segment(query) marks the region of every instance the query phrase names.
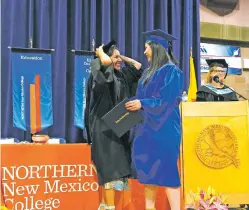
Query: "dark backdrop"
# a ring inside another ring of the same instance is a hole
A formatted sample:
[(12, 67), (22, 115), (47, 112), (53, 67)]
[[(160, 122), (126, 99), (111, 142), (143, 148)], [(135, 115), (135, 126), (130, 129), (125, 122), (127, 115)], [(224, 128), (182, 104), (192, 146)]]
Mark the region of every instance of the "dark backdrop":
[(2, 0), (1, 9), (2, 32), (1, 41), (2, 60), (1, 67), (2, 75), (1, 80), (1, 137), (15, 137), (21, 140), (28, 138), (23, 132), (13, 127), (12, 112), (12, 95), (11, 72), (10, 51), (7, 46), (16, 47), (29, 47), (29, 37), (33, 37), (33, 48), (54, 48), (52, 59), (53, 106), (54, 120), (54, 125), (41, 133), (48, 133), (51, 137), (59, 137), (64, 138), (69, 142), (84, 142), (82, 131), (73, 125), (74, 103), (74, 87), (73, 83), (74, 73), (74, 56), (70, 49), (83, 50), (92, 50), (91, 43), (94, 38), (97, 47), (102, 43), (106, 43), (113, 39), (117, 41), (121, 53), (142, 62), (146, 67), (145, 56), (143, 55), (144, 47), (144, 42), (141, 32), (153, 29), (161, 29), (173, 34), (179, 40), (174, 42), (173, 47), (174, 53), (177, 59), (179, 59), (181, 68), (185, 74), (184, 86), (186, 91), (189, 83), (189, 64), (190, 48), (193, 47), (193, 54), (197, 78), (200, 78), (199, 68), (200, 64), (199, 47), (200, 42), (199, 21), (199, 0)]

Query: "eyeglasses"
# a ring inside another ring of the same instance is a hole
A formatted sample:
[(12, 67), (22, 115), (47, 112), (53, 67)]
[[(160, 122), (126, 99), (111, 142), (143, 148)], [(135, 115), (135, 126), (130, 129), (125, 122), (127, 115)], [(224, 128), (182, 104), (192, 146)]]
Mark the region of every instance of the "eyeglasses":
[(214, 70), (211, 72), (220, 73), (226, 73), (226, 71), (222, 70)]

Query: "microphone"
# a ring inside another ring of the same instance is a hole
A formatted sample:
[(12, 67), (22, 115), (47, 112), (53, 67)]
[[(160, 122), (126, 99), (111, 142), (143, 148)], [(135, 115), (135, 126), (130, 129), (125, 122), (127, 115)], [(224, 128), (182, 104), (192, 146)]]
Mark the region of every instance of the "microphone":
[(214, 80), (215, 82), (225, 86), (227, 88), (231, 90), (236, 93), (239, 97), (244, 99), (245, 100), (249, 100), (237, 92), (233, 89), (226, 85), (225, 85), (220, 81), (218, 76), (216, 74), (213, 78), (213, 82)]
[(223, 84), (224, 83), (220, 82), (219, 78), (216, 74), (213, 78), (213, 82), (214, 81), (217, 83)]

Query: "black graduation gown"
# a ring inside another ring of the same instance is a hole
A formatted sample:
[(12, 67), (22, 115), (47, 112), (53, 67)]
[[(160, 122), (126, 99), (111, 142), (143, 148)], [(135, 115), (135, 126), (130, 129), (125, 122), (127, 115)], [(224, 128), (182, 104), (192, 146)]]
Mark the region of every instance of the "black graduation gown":
[(125, 98), (134, 96), (135, 94), (137, 83), (142, 74), (142, 70), (138, 70), (134, 67), (128, 65), (120, 70), (115, 70), (113, 66), (105, 67), (101, 65), (99, 58), (96, 58), (91, 64), (91, 74), (88, 80), (86, 92), (85, 122), (88, 141), (88, 143), (92, 143), (92, 159), (97, 169), (98, 177), (98, 181), (100, 185), (104, 185), (105, 183), (119, 179), (123, 177), (129, 177), (131, 174), (131, 146), (129, 142), (129, 133), (125, 134), (123, 137), (119, 138), (108, 128), (101, 118), (115, 106)]
[(238, 99), (235, 92), (225, 86), (222, 88), (216, 88), (210, 84), (205, 85), (201, 86), (197, 93), (197, 96), (196, 101), (201, 102), (201, 101), (205, 102), (218, 101), (238, 101)]

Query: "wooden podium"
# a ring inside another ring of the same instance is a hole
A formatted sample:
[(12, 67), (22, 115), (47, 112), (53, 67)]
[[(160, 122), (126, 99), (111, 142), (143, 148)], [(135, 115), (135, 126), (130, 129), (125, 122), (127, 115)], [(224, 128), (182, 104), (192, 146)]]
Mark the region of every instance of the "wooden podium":
[(217, 192), (227, 195), (227, 204), (249, 204), (249, 129), (248, 106), (248, 101), (240, 101), (238, 102), (184, 102), (181, 107), (182, 112), (183, 135), (181, 153), (181, 163), (183, 190), (183, 196), (185, 201), (190, 190), (196, 192), (198, 187), (206, 190), (210, 186), (214, 188)]

